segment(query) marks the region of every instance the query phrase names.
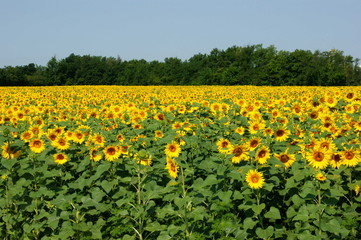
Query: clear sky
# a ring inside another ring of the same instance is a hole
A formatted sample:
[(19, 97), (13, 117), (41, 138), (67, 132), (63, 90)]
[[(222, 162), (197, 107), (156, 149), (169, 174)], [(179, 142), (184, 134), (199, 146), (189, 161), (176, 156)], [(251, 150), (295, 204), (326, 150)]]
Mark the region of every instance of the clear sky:
[(345, 54), (361, 59), (361, 0), (60, 0), (0, 0), (0, 67), (9, 66), (25, 65), (32, 63), (45, 66), (53, 55), (59, 60), (65, 58), (71, 54), (113, 57), (119, 57), (124, 60), (139, 59), (163, 61), (167, 57), (176, 57), (185, 60), (198, 53), (207, 54), (215, 48), (224, 50), (232, 46), (243, 46), (261, 44), (265, 47), (273, 45), (279, 50), (295, 51), (295, 49), (327, 51), (331, 49), (343, 50)]

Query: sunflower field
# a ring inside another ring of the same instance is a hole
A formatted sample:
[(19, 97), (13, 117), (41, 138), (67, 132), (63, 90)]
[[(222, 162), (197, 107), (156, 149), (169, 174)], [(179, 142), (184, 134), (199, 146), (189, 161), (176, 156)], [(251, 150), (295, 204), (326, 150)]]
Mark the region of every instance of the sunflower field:
[(361, 239), (361, 147), (361, 87), (318, 87), (190, 86), (64, 86), (60, 87), (1, 87), (0, 104), (0, 235), (2, 239), (249, 239)]

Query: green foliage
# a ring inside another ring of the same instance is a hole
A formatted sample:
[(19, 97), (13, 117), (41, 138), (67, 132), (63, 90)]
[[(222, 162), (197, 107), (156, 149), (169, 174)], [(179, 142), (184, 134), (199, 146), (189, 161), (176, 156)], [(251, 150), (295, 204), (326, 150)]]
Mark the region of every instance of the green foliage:
[(284, 51), (277, 51), (273, 45), (266, 48), (259, 44), (242, 47), (233, 46), (224, 50), (214, 49), (208, 54), (197, 54), (185, 61), (173, 57), (165, 58), (163, 62), (156, 61), (148, 62), (143, 59), (137, 60), (124, 61), (119, 58), (94, 56), (85, 55), (81, 56), (72, 53), (64, 59), (58, 60), (54, 57), (50, 59), (45, 67), (31, 64), (25, 66), (7, 67), (0, 69), (0, 86), (18, 86), (75, 85), (264, 85), (277, 86), (281, 85), (318, 86), (348, 86), (361, 84), (361, 69), (359, 65), (359, 60), (349, 56), (344, 56), (342, 51), (332, 50), (324, 52), (316, 51), (296, 50), (292, 52)]

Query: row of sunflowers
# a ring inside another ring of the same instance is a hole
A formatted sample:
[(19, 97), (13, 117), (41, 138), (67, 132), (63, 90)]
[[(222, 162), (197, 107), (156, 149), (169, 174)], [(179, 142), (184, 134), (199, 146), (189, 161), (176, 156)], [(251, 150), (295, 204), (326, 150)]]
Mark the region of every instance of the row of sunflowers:
[(6, 239), (28, 238), (36, 239), (208, 239), (279, 238), (283, 239), (326, 238), (356, 239), (360, 237), (360, 216), (361, 156), (360, 142), (361, 128), (361, 87), (322, 87), (188, 86), (143, 86), (135, 87), (113, 86), (67, 86), (61, 87), (27, 87), (1, 88), (0, 106), (1, 184), (1, 234)]

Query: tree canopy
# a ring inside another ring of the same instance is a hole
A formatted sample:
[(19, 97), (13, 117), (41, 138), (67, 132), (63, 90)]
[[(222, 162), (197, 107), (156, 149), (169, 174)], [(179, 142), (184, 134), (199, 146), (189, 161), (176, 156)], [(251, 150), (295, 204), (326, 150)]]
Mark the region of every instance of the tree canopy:
[(262, 85), (277, 86), (281, 85), (320, 86), (340, 86), (361, 85), (361, 69), (359, 65), (359, 59), (355, 59), (339, 50), (322, 51), (296, 50), (292, 52), (282, 50), (278, 51), (274, 46), (264, 47), (259, 44), (242, 47), (233, 46), (223, 50), (215, 48), (208, 54), (196, 54), (187, 60), (182, 60), (176, 57), (165, 58), (163, 62), (157, 61), (136, 60), (124, 61), (119, 58), (84, 55), (80, 56), (73, 53), (63, 59), (57, 59), (53, 57), (49, 60), (46, 66), (38, 66), (33, 63), (23, 66), (7, 66), (0, 69), (0, 86), (40, 86), (63, 85)]

